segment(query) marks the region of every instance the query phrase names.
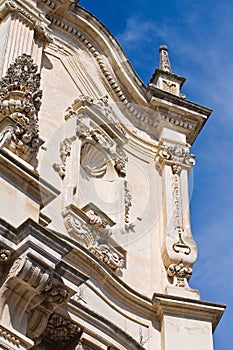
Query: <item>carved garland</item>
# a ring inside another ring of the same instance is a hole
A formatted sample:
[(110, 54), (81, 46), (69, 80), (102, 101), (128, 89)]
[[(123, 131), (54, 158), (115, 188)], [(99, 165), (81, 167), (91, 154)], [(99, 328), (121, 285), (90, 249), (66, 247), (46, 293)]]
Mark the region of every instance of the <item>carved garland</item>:
[(64, 179), (66, 172), (66, 163), (67, 157), (69, 157), (71, 153), (71, 151), (72, 139), (65, 138), (61, 143), (60, 141), (60, 155), (61, 163), (54, 163), (53, 166), (54, 170), (58, 173), (62, 180), (63, 179)]

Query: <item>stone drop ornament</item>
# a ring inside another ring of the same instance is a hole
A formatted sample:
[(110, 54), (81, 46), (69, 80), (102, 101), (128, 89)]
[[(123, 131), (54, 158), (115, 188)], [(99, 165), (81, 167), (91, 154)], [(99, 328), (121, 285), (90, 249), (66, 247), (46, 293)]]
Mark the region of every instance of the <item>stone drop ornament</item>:
[[(5, 76), (0, 81), (0, 148), (6, 147), (14, 153), (36, 167), (37, 166), (37, 162), (36, 158), (39, 148), (43, 142), (39, 137), (38, 116), (41, 104), (42, 92), (40, 89), (40, 75), (38, 72), (38, 66), (33, 61), (30, 55), (24, 54), (17, 57), (14, 62), (9, 67)], [(1, 125), (5, 125), (2, 130)]]

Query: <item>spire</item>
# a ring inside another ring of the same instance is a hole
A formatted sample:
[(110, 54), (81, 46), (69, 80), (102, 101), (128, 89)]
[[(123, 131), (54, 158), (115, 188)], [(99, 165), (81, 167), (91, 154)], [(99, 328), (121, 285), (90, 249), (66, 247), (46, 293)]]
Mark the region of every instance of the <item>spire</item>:
[(163, 90), (171, 94), (181, 97), (185, 97), (184, 95), (180, 93), (180, 90), (182, 86), (186, 79), (182, 77), (176, 75), (172, 73), (170, 62), (168, 54), (168, 50), (167, 46), (163, 45), (159, 47), (160, 58), (159, 61), (159, 68), (156, 69), (153, 75), (150, 80), (148, 87), (151, 91), (157, 88), (161, 90)]
[(159, 67), (160, 70), (172, 73), (171, 67), (168, 54), (168, 50), (167, 46), (163, 45), (159, 47), (160, 56)]

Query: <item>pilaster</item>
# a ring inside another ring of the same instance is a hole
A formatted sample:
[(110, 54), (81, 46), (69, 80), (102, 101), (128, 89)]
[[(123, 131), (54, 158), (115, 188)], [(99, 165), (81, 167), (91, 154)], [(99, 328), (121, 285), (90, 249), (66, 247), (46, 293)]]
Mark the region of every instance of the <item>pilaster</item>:
[(25, 1), (15, 0), (17, 1), (9, 0), (3, 0), (0, 4), (0, 20), (1, 18), (0, 27), (1, 47), (2, 49), (0, 55), (0, 74), (4, 76), (10, 64), (19, 56), (23, 54), (31, 55), (34, 60), (40, 69), (41, 63), (42, 50), (46, 43), (52, 41), (52, 37), (48, 28), (49, 21), (44, 16), (33, 1), (29, 0)]

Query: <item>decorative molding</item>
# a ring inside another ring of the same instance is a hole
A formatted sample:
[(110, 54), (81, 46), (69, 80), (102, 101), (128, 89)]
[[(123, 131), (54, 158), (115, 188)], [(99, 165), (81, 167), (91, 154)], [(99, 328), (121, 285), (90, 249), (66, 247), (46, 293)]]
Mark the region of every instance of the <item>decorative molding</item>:
[(42, 91), (39, 89), (40, 85), (40, 74), (37, 72), (38, 68), (36, 64), (34, 64), (30, 55), (23, 54), (17, 58), (14, 63), (10, 65), (5, 76), (0, 82), (0, 127), (2, 124), (2, 129), (0, 135), (0, 148), (6, 147), (36, 167), (37, 163), (36, 156), (42, 141), (39, 137), (38, 128), (38, 114), (41, 103)]
[(177, 287), (187, 287), (189, 288), (188, 282), (192, 275), (192, 268), (188, 267), (186, 267), (182, 262), (178, 264), (172, 264), (168, 267), (167, 272), (168, 277), (172, 278), (172, 284)]
[[(6, 329), (2, 326), (0, 326), (0, 346), (3, 346), (3, 349), (12, 349), (12, 345), (13, 345), (15, 349), (15, 345), (17, 348), (19, 347), (21, 342), (19, 338), (14, 334), (10, 332), (10, 331)], [(7, 342), (8, 344), (8, 345), (4, 343)], [(3, 342), (1, 341), (3, 340)], [(2, 337), (2, 340), (1, 339)]]
[[(65, 121), (75, 117), (77, 122), (76, 135), (84, 142), (81, 151), (81, 158), (80, 162), (84, 170), (91, 176), (96, 177), (100, 177), (104, 176), (107, 170), (107, 162), (110, 158), (113, 163), (115, 169), (120, 177), (126, 177), (126, 166), (128, 159), (123, 149), (122, 144), (120, 145), (116, 142), (126, 142), (127, 140), (125, 131), (117, 119), (111, 115), (111, 119), (108, 118), (112, 110), (108, 103), (107, 95), (95, 101), (93, 97), (81, 95), (66, 111), (65, 116)], [(58, 172), (60, 171), (63, 176), (65, 169), (64, 164), (54, 164)], [(113, 138), (111, 134), (113, 132), (117, 132), (116, 136), (120, 136), (123, 140), (119, 141), (117, 138)], [(90, 109), (93, 113), (93, 118), (90, 117)], [(91, 123), (89, 119), (93, 119)], [(108, 117), (106, 120), (106, 114)]]
[(170, 124), (176, 128), (177, 127), (178, 127), (187, 131), (191, 131), (196, 129), (197, 124), (192, 121), (187, 119), (187, 120), (182, 119), (179, 115), (174, 113), (168, 112), (166, 113), (162, 111), (158, 111), (158, 117), (160, 121), (160, 122), (164, 123), (165, 122)]
[(121, 102), (134, 118), (136, 117), (139, 120), (149, 125), (153, 125), (154, 121), (139, 111), (137, 109), (134, 105), (129, 102), (115, 78), (110, 72), (108, 68), (104, 62), (100, 53), (84, 35), (78, 30), (69, 24), (50, 15), (48, 17), (52, 24), (66, 31), (70, 34), (77, 37), (87, 49), (94, 57), (102, 72), (109, 84), (113, 91), (118, 97)]

